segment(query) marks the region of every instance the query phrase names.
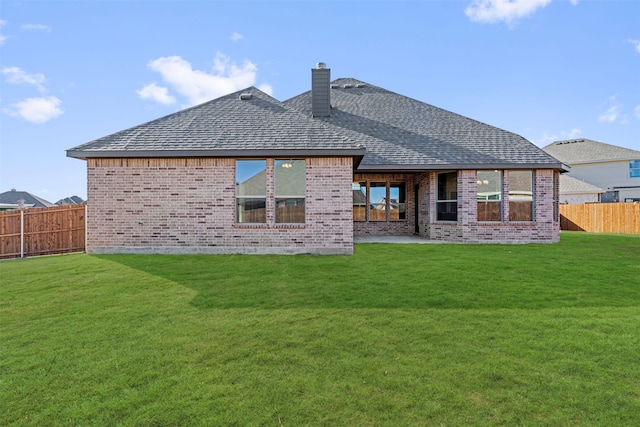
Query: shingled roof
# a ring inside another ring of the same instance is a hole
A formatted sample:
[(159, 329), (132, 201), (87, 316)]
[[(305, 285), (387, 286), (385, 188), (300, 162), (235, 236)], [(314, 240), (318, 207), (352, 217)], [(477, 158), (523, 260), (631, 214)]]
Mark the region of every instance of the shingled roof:
[(67, 156), (79, 158), (104, 157), (203, 157), (207, 156), (240, 157), (272, 155), (277, 156), (332, 155), (363, 156), (364, 149), (346, 135), (338, 133), (325, 123), (284, 107), (282, 103), (254, 87), (245, 89), (120, 132), (78, 146), (67, 151)]
[(636, 160), (640, 159), (640, 151), (612, 145), (597, 141), (588, 139), (573, 139), (553, 142), (542, 149), (567, 164), (592, 163), (627, 160)]
[(18, 191), (14, 189), (9, 190), (0, 194), (0, 203), (9, 205), (13, 205), (17, 206), (22, 205), (29, 207), (52, 207), (56, 205), (44, 199), (25, 191)]
[(594, 193), (603, 193), (607, 190), (604, 189), (568, 175), (560, 175), (560, 192), (563, 194), (571, 194)]
[(311, 117), (311, 91), (281, 102), (252, 87), (67, 150), (67, 156), (86, 159), (93, 157), (159, 157), (210, 156), (233, 157), (269, 156), (345, 155), (357, 157), (358, 170), (395, 170), (541, 168), (564, 169), (562, 163), (521, 136), (352, 78), (333, 80), (330, 91), (331, 109), (329, 117)]
[[(519, 135), (512, 133), (352, 78), (342, 78), (331, 82), (331, 117), (317, 118), (333, 125), (346, 135), (366, 147), (366, 153), (358, 169), (363, 170), (393, 169), (408, 170), (475, 168), (484, 168), (488, 169), (510, 167), (529, 168), (564, 168), (559, 161)], [(296, 109), (306, 115), (311, 115), (311, 90), (284, 102), (286, 106)]]

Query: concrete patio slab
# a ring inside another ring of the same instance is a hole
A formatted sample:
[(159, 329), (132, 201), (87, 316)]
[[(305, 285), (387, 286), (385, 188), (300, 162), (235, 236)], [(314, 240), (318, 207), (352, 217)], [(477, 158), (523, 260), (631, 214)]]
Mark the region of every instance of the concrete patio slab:
[(419, 236), (414, 235), (410, 236), (402, 235), (404, 236), (354, 236), (354, 243), (383, 243), (406, 244), (433, 244), (450, 243), (448, 242), (438, 241), (432, 240)]

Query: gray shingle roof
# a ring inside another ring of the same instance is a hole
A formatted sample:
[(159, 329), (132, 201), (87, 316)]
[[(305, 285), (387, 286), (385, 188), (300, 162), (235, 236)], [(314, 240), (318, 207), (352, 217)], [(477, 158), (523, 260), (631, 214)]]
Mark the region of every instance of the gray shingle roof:
[[(331, 124), (367, 148), (358, 170), (389, 168), (410, 169), (477, 167), (497, 168), (506, 165), (517, 165), (521, 167), (562, 167), (559, 161), (520, 136), (457, 114), (366, 83), (355, 79), (345, 78), (332, 81), (331, 88), (331, 117), (318, 119)], [(309, 91), (284, 102), (288, 106), (309, 115), (311, 106), (311, 92)]]
[[(232, 156), (253, 155), (257, 152), (273, 151), (288, 155), (309, 151), (330, 152), (347, 152), (353, 155), (362, 155), (365, 150), (343, 134), (339, 134), (322, 122), (285, 108), (282, 103), (254, 87), (251, 87), (178, 112), (87, 143), (68, 150), (68, 156), (81, 158), (94, 157), (115, 157), (210, 156)], [(240, 100), (241, 94), (251, 94), (250, 99)]]
[(34, 195), (25, 191), (18, 191), (14, 189), (9, 190), (0, 194), (0, 203), (7, 204), (12, 204), (19, 205), (21, 200), (23, 205), (27, 205), (35, 207), (52, 207), (56, 205), (44, 199)]
[[(560, 162), (519, 135), (509, 132), (354, 79), (339, 79), (332, 82), (330, 117), (311, 118), (311, 91), (281, 102), (252, 87), (158, 119), (84, 144), (67, 151), (67, 156), (81, 158), (102, 157), (243, 156), (270, 155), (350, 155), (363, 158), (358, 170), (412, 170), (478, 168), (563, 168)], [(251, 99), (241, 101), (240, 94), (251, 94)]]
[(585, 193), (603, 193), (606, 191), (604, 189), (568, 175), (561, 175), (559, 183), (560, 185), (560, 193), (564, 194)]
[(640, 159), (640, 151), (612, 145), (588, 139), (575, 139), (554, 142), (543, 148), (548, 153), (569, 165), (573, 164), (614, 161), (623, 160), (636, 160)]

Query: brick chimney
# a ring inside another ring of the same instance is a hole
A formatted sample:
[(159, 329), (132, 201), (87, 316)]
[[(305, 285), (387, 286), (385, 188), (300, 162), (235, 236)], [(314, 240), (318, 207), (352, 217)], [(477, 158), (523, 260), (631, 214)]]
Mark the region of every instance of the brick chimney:
[(312, 117), (330, 117), (330, 69), (326, 68), (326, 63), (318, 62), (315, 69), (312, 69)]

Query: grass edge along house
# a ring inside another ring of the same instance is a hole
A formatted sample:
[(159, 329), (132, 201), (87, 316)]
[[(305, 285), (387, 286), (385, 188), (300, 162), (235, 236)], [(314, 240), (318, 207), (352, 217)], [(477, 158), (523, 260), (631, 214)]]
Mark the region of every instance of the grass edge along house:
[(67, 155), (87, 161), (88, 205), (87, 253), (196, 253), (353, 254), (354, 235), (419, 235), (432, 240), (459, 242), (555, 242), (559, 241), (558, 176), (567, 166), (520, 136), (352, 78), (330, 79), (330, 69), (320, 62), (311, 74), (311, 90), (283, 102), (251, 87), (67, 150)]

